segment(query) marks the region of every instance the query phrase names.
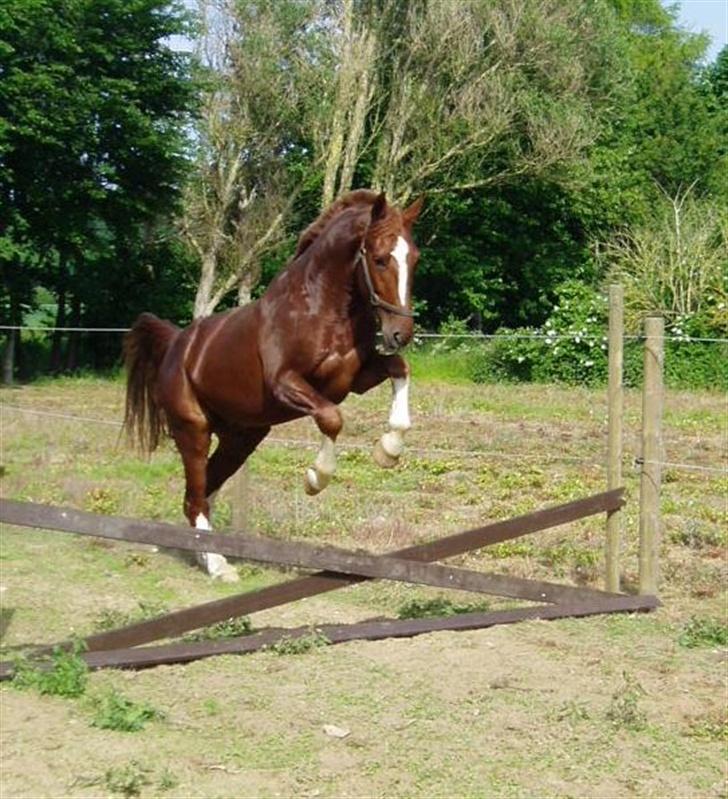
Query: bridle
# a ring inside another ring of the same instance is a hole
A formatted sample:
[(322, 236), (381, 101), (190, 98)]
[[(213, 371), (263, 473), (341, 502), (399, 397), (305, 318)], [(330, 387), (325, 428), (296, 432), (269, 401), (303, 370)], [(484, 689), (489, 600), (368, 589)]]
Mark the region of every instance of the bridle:
[(377, 294), (372, 281), (366, 255), (366, 247), (362, 244), (357, 256), (357, 263), (361, 263), (365, 281), (369, 294), (370, 304), (375, 308), (379, 308), (393, 314), (409, 318), (413, 318), (417, 315), (402, 306), (396, 306), (385, 301)]

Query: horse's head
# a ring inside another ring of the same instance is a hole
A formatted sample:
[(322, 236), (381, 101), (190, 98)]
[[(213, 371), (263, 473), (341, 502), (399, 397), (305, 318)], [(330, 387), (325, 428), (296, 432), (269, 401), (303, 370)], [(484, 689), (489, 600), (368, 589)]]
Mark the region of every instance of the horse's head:
[(412, 283), (420, 253), (412, 238), (411, 229), (422, 208), (423, 198), (417, 200), (402, 212), (388, 204), (384, 192), (377, 197), (372, 205), (370, 221), (362, 245), (360, 258), (362, 290), (375, 309), (379, 319), (383, 341), (381, 351), (385, 354), (393, 354), (410, 342), (414, 330), (412, 306)]

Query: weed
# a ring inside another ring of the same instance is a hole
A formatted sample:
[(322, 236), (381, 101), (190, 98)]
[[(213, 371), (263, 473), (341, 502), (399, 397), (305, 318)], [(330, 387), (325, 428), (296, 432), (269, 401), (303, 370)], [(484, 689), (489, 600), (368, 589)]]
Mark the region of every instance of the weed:
[(688, 735), (701, 740), (708, 741), (724, 742), (728, 741), (728, 716), (725, 710), (721, 708), (711, 713), (693, 718), (690, 722)]
[(722, 647), (728, 646), (728, 625), (723, 621), (712, 618), (702, 618), (694, 616), (684, 627), (678, 638), (678, 642), (682, 647), (691, 648), (717, 646)]
[(703, 524), (699, 521), (694, 519), (689, 519), (683, 523), (681, 527), (672, 531), (670, 535), (670, 542), (677, 544), (696, 550), (724, 545), (726, 536), (716, 529), (712, 529)]
[(94, 629), (101, 631), (109, 630), (130, 625), (139, 622), (155, 618), (168, 612), (168, 608), (164, 603), (139, 601), (137, 609), (132, 611), (122, 611), (111, 609), (106, 609), (101, 612), (94, 624)]
[(565, 702), (558, 708), (556, 716), (557, 720), (572, 723), (580, 721), (585, 721), (590, 719), (590, 714), (588, 706), (584, 703), (574, 700), (570, 700)]
[(472, 603), (463, 605), (455, 604), (442, 596), (427, 600), (412, 599), (400, 606), (398, 613), (398, 619), (406, 619), (436, 617), (447, 617), (467, 613), (489, 610), (489, 604), (485, 602)]
[(96, 700), (95, 699), (96, 709), (91, 725), (103, 729), (108, 729), (121, 732), (137, 732), (142, 730), (149, 721), (156, 720), (163, 718), (163, 714), (146, 703), (137, 703), (114, 691), (109, 692)]
[(184, 640), (193, 642), (198, 641), (212, 640), (234, 638), (252, 634), (252, 624), (249, 617), (242, 616), (228, 619), (217, 623), (194, 633), (184, 636)]
[(645, 711), (639, 707), (639, 699), (647, 693), (632, 675), (623, 671), (624, 684), (617, 689), (612, 696), (611, 702), (606, 712), (606, 717), (614, 726), (634, 731), (641, 731), (646, 725), (647, 718)]
[(32, 661), (20, 659), (16, 664), (12, 684), (19, 689), (35, 689), (41, 694), (73, 698), (80, 696), (85, 692), (88, 678), (88, 667), (80, 655), (84, 648), (82, 643), (73, 643), (72, 648), (55, 647), (50, 657)]
[(165, 769), (158, 781), (158, 789), (161, 791), (167, 791), (176, 788), (179, 784), (179, 780), (169, 769)]
[(106, 771), (104, 777), (104, 783), (107, 789), (113, 793), (119, 794), (124, 797), (135, 797), (140, 796), (143, 787), (151, 784), (150, 773), (149, 769), (141, 765), (136, 761), (132, 761), (123, 767), (115, 768), (111, 768)]
[(106, 515), (113, 515), (118, 513), (120, 505), (118, 496), (111, 489), (100, 487), (95, 488), (88, 492), (86, 500), (86, 505), (91, 512)]
[(285, 636), (268, 648), (278, 655), (295, 655), (308, 653), (314, 650), (331, 644), (331, 641), (322, 633), (318, 630), (312, 628), (308, 633), (297, 637)]
[(206, 715), (211, 716), (217, 716), (220, 712), (220, 706), (218, 702), (213, 698), (209, 698), (204, 701), (203, 706)]

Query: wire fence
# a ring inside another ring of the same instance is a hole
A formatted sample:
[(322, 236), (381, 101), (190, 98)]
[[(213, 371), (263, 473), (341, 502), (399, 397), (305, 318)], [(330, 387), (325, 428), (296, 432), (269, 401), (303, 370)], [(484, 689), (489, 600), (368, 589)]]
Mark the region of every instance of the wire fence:
[[(408, 446), (408, 452), (418, 455), (444, 457), (484, 459), (518, 463), (541, 463), (546, 465), (564, 462), (596, 467), (603, 467), (605, 462), (597, 462), (589, 458), (571, 456), (563, 453), (551, 457), (546, 453), (531, 457), (506, 453), (493, 450), (425, 447)], [(117, 421), (62, 413), (45, 409), (28, 408), (7, 403), (0, 403), (0, 417), (7, 410), (39, 417), (53, 418), (80, 424), (95, 424), (114, 428), (121, 431), (124, 423)], [(681, 462), (644, 460), (637, 456), (632, 462), (637, 469), (646, 463), (660, 466), (664, 468), (677, 469), (715, 475), (728, 476), (728, 468)], [(317, 440), (280, 437), (272, 435), (264, 440), (271, 444), (308, 449), (315, 449), (319, 446)], [(341, 447), (342, 451), (352, 450), (369, 451), (372, 446), (353, 442), (347, 442)]]
[[(541, 340), (545, 341), (572, 340), (582, 338), (593, 338), (595, 334), (576, 331), (565, 333), (482, 333), (478, 332), (462, 333), (415, 332), (415, 339), (430, 340), (460, 340), (479, 341), (502, 340)], [(52, 333), (117, 333), (122, 334), (128, 332), (130, 328), (126, 327), (64, 327), (0, 325), (0, 331), (20, 331)], [(728, 344), (728, 338), (712, 337), (697, 337), (684, 334), (663, 336), (665, 341), (685, 343), (705, 343)], [(630, 335), (626, 334), (623, 338), (628, 341), (645, 341), (645, 336), (638, 334)], [(605, 328), (603, 340), (607, 340)]]

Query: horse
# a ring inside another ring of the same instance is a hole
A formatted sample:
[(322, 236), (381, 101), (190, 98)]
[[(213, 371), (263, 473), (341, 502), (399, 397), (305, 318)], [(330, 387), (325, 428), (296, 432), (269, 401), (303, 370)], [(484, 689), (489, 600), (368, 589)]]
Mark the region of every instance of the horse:
[[(328, 485), (336, 469), (335, 443), (344, 423), (338, 406), (350, 392), (361, 394), (390, 379), (393, 393), (387, 429), (374, 448), (374, 458), (381, 467), (394, 467), (403, 452), (405, 432), (410, 428), (408, 364), (399, 353), (413, 337), (412, 283), (420, 254), (411, 233), (422, 206), (423, 197), (401, 210), (388, 203), (385, 194), (359, 188), (338, 199), (301, 233), (293, 256), (258, 300), (236, 309), (196, 319), (184, 330), (147, 312), (140, 315), (125, 336), (123, 349), (127, 378), (124, 425), (131, 440), (151, 454), (163, 436), (172, 436), (183, 462), (185, 478), (184, 513), (191, 526), (211, 532), (211, 504), (220, 487), (236, 472), (276, 425), (311, 415), (321, 434), (320, 449), (303, 477), (306, 493), (316, 495)], [(198, 559), (210, 576), (230, 582), (238, 576), (221, 554), (201, 553)], [(212, 436), (218, 444), (210, 456)]]

